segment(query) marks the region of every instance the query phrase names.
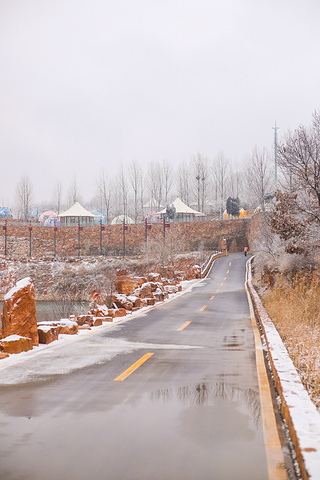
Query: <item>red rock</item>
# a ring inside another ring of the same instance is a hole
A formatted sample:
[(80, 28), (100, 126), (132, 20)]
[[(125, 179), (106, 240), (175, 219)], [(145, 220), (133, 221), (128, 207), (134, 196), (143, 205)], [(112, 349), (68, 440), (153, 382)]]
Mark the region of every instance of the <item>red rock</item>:
[(139, 297), (142, 298), (153, 298), (152, 289), (150, 282), (149, 282), (139, 286), (141, 287), (134, 292), (137, 292)]
[(123, 269), (118, 269), (117, 272), (117, 276), (120, 276), (127, 275), (127, 271), (124, 267)]
[(158, 273), (149, 273), (147, 277), (147, 281), (150, 282), (160, 282), (161, 280), (161, 275)]
[(103, 322), (103, 321), (102, 317), (96, 317), (94, 320), (92, 327), (93, 326), (101, 326)]
[(105, 316), (107, 317), (101, 317), (102, 322), (111, 322), (113, 321), (113, 317), (109, 316)]
[(90, 310), (90, 314), (91, 314), (95, 317), (103, 317), (108, 315), (108, 307), (105, 305), (97, 305), (96, 308), (94, 308)]
[(147, 305), (155, 305), (156, 301), (155, 298), (147, 298)]
[(57, 326), (39, 324), (38, 327), (39, 343), (42, 344), (48, 344), (56, 340), (58, 340), (59, 332), (59, 327)]
[(91, 327), (88, 325), (80, 325), (79, 328), (79, 330), (91, 330)]
[(142, 285), (142, 284), (147, 282), (147, 279), (144, 277), (134, 277), (134, 280), (137, 281), (138, 284), (141, 285)]
[(81, 315), (76, 317), (76, 321), (79, 326), (81, 326), (85, 324), (85, 323), (89, 323), (90, 321), (93, 317), (93, 315), (89, 314), (87, 315)]
[(9, 357), (9, 353), (4, 352), (0, 352), (0, 360), (5, 358)]
[(11, 335), (18, 335), (24, 337), (31, 338), (34, 345), (39, 345), (36, 316), (36, 307), (34, 287), (31, 279), (28, 277), (18, 282), (17, 282), (15, 287), (13, 288), (5, 295), (3, 305), (3, 313), (1, 314), (2, 324), (2, 336), (7, 337)]
[(58, 328), (58, 333), (61, 334), (66, 334), (73, 335), (78, 333), (78, 329), (79, 327), (78, 323), (70, 320), (62, 320), (57, 324)]
[(115, 287), (117, 292), (121, 294), (124, 294), (129, 295), (133, 293), (135, 289), (139, 286), (139, 283), (132, 277), (125, 275), (121, 275), (123, 276), (117, 276), (115, 280)]
[(117, 317), (121, 317), (126, 316), (127, 310), (123, 308), (118, 308), (120, 309), (115, 309), (114, 312), (114, 316)]
[(8, 354), (17, 354), (25, 351), (32, 350), (33, 346), (33, 342), (31, 338), (28, 338), (17, 335), (14, 334), (6, 337), (0, 341), (0, 350), (1, 350)]
[(133, 304), (129, 298), (124, 294), (116, 294), (114, 297), (114, 304), (119, 308), (124, 308), (131, 311), (133, 307)]

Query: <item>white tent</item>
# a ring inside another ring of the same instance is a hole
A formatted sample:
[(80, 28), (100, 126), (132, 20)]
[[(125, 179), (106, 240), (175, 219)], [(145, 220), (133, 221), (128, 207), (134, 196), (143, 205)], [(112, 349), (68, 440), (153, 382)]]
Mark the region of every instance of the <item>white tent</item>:
[[(174, 206), (176, 210), (175, 216), (174, 220), (179, 221), (186, 221), (191, 220), (195, 217), (198, 217), (205, 216), (203, 213), (195, 210), (186, 205), (181, 199), (177, 197), (173, 203), (169, 206)], [(156, 213), (157, 216), (161, 216), (166, 214), (166, 208), (164, 208), (164, 209)]]
[(125, 222), (125, 224), (134, 224), (134, 222), (130, 217), (123, 215), (119, 215), (112, 220), (111, 225), (119, 224), (123, 224), (121, 223)]
[(66, 211), (58, 215), (61, 222), (61, 226), (75, 226), (79, 223), (80, 226), (87, 225), (91, 225), (94, 223), (95, 215), (94, 215), (79, 204), (77, 201), (73, 206)]

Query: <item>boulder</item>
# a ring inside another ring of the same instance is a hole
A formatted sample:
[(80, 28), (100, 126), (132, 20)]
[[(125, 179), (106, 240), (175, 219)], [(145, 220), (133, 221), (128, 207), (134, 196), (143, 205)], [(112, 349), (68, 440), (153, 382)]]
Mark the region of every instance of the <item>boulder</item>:
[(101, 317), (96, 317), (94, 320), (92, 327), (93, 326), (101, 326), (103, 322), (103, 318)]
[(31, 338), (34, 345), (39, 345), (39, 342), (36, 317), (36, 307), (34, 286), (30, 278), (28, 277), (17, 282), (15, 287), (14, 287), (4, 296), (3, 307), (3, 313), (1, 314), (2, 324), (2, 336), (7, 337), (11, 335), (18, 335), (24, 337)]
[(103, 317), (108, 316), (108, 307), (105, 305), (97, 305), (96, 308), (92, 309), (91, 309), (89, 313), (95, 317)]
[(79, 326), (81, 326), (85, 324), (89, 324), (92, 320), (93, 322), (93, 315), (91, 314), (87, 314), (89, 315), (80, 315), (76, 317), (76, 321)]
[(31, 338), (28, 338), (17, 335), (10, 335), (0, 340), (0, 350), (8, 354), (16, 354), (30, 350), (32, 350), (33, 346), (33, 342)]
[(153, 297), (151, 284), (152, 283), (148, 282), (141, 285), (140, 288), (135, 290), (135, 294), (141, 298), (151, 298)]
[(140, 308), (141, 306), (141, 299), (138, 297), (134, 295), (130, 295), (129, 297), (128, 295), (128, 299), (132, 302), (133, 306), (133, 308)]
[(150, 282), (160, 282), (161, 280), (161, 275), (159, 273), (155, 273), (151, 272), (153, 273), (149, 273), (147, 277), (147, 281)]
[(150, 305), (152, 305), (150, 306), (155, 305), (156, 301), (156, 299), (154, 298), (147, 298), (147, 303), (148, 307)]
[(118, 294), (114, 295), (114, 304), (119, 308), (124, 308), (131, 311), (134, 305), (133, 304), (129, 298), (124, 294)]
[(0, 360), (3, 359), (7, 358), (8, 356), (9, 358), (9, 353), (3, 352), (0, 351)]
[(119, 317), (126, 316), (127, 310), (123, 308), (118, 308), (120, 309), (109, 309), (109, 316), (113, 317)]
[(78, 330), (79, 326), (77, 322), (67, 319), (63, 319), (57, 324), (59, 332), (57, 333), (62, 334), (66, 334), (73, 335), (78, 333)]
[(120, 275), (122, 276), (117, 276), (115, 280), (115, 285), (116, 291), (120, 294), (124, 294), (129, 295), (133, 293), (134, 291), (139, 285), (138, 281), (132, 277), (125, 275)]
[(48, 344), (56, 340), (58, 340), (59, 332), (59, 327), (48, 324), (39, 324), (38, 327), (39, 343), (42, 344)]

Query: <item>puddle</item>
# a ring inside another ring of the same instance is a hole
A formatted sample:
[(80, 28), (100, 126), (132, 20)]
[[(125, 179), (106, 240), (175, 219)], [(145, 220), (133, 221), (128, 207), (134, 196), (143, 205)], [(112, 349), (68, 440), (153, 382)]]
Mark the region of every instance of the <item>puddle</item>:
[(221, 480), (240, 478), (251, 479), (268, 479), (261, 423), (259, 393), (251, 389), (237, 388), (221, 383), (210, 386), (204, 383), (174, 389), (168, 388), (153, 391), (99, 413), (93, 411), (77, 413), (64, 410), (63, 405), (48, 414), (35, 417), (6, 417), (1, 414), (2, 436), (0, 478), (31, 478), (35, 480), (43, 480), (44, 471), (46, 480), (62, 478), (86, 480), (90, 478), (120, 480), (206, 480), (210, 479)]

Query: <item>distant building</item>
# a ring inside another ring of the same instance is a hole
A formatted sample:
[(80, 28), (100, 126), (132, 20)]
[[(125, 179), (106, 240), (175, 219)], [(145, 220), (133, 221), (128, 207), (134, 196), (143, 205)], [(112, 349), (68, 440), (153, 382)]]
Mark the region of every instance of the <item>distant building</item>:
[(82, 226), (93, 225), (95, 219), (95, 215), (90, 212), (80, 205), (77, 201), (71, 208), (64, 212), (58, 215), (58, 217), (60, 220), (60, 226), (77, 226), (78, 224)]
[[(175, 222), (181, 222), (194, 221), (196, 216), (197, 217), (204, 217), (205, 215), (201, 212), (195, 210), (186, 205), (178, 196), (170, 206), (175, 208), (175, 213), (174, 217), (172, 221)], [(165, 207), (164, 209), (158, 212), (157, 212), (155, 216), (162, 217), (167, 214), (167, 210)]]

